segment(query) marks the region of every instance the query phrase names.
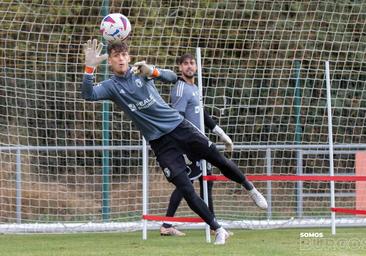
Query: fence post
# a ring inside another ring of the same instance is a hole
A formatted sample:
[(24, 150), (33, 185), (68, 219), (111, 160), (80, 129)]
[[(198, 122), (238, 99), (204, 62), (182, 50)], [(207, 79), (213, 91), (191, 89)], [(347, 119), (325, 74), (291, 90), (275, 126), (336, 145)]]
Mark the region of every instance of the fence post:
[[(110, 221), (110, 162), (109, 155), (110, 151), (107, 147), (109, 146), (110, 119), (110, 102), (104, 100), (103, 105), (102, 115), (103, 119), (102, 128), (102, 139), (103, 139), (102, 143), (106, 148), (103, 150), (102, 155), (103, 159), (102, 160), (103, 165), (102, 168), (102, 218), (104, 222)], [(104, 0), (102, 4), (102, 8), (101, 13), (103, 17), (109, 14), (109, 0)], [(108, 70), (106, 65), (101, 65), (100, 69), (103, 77), (103, 79), (107, 79), (108, 75)]]
[[(149, 185), (148, 162), (149, 154), (147, 146), (147, 142), (145, 138), (143, 137), (142, 161), (143, 167), (143, 178), (142, 189), (143, 203), (142, 208), (143, 206), (143, 216), (144, 216), (148, 214), (148, 207), (149, 201), (148, 197), (149, 193), (148, 191), (149, 189)], [(147, 240), (147, 220), (143, 218), (143, 227), (142, 238), (143, 240)]]
[[(302, 218), (303, 216), (303, 181), (297, 181), (297, 190), (296, 188), (297, 194), (296, 192), (297, 200), (297, 210), (296, 208), (298, 218)], [(298, 149), (296, 153), (297, 157), (297, 161), (296, 175), (299, 176), (303, 175), (303, 151), (300, 149)]]
[[(272, 181), (268, 180), (267, 183), (267, 200), (268, 204), (267, 213), (267, 218), (269, 221), (272, 217)], [(266, 165), (267, 175), (270, 176), (272, 175), (272, 164), (271, 153), (271, 149), (269, 148), (267, 148), (266, 153)]]
[(21, 215), (22, 197), (22, 190), (21, 185), (22, 181), (21, 172), (21, 150), (19, 149), (17, 149), (16, 154), (16, 222), (17, 224), (21, 224)]

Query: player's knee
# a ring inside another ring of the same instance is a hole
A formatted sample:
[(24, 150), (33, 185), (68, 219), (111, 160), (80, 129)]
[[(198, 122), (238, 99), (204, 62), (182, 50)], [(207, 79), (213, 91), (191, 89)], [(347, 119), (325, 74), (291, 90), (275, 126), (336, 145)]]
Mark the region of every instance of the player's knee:
[(188, 177), (187, 173), (185, 172), (181, 172), (180, 174), (173, 178), (172, 182), (176, 187), (176, 188), (185, 198), (187, 197), (191, 198), (195, 193), (195, 191), (193, 185)]
[(192, 184), (188, 185), (189, 184), (181, 186), (178, 188), (177, 186), (178, 189), (185, 198), (193, 198), (195, 194), (194, 188)]
[(218, 152), (216, 153), (220, 153), (219, 152), (215, 144), (213, 142), (209, 147), (209, 152), (210, 154)]
[(221, 153), (220, 153), (215, 144), (211, 144), (211, 146), (209, 148), (209, 156), (210, 154), (211, 158), (213, 158), (219, 161), (220, 162), (222, 162), (226, 160), (226, 157)]
[(188, 184), (182, 185), (178, 187), (177, 188), (185, 199), (188, 201), (193, 199), (196, 195), (192, 182)]
[(229, 159), (227, 159), (224, 155), (220, 153), (214, 144), (213, 143), (210, 147), (209, 158), (210, 159), (208, 159), (211, 164), (217, 167), (221, 170), (221, 168), (225, 168), (225, 166), (227, 166), (231, 164)]

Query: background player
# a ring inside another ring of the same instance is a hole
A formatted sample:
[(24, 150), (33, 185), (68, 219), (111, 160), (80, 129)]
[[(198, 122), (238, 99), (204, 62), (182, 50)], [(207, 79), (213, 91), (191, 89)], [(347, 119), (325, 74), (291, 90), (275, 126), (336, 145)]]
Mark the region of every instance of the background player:
[[(180, 114), (197, 127), (200, 127), (199, 89), (195, 83), (195, 75), (197, 71), (196, 61), (193, 55), (189, 54), (185, 54), (177, 59), (177, 62), (181, 76), (172, 89), (170, 94), (172, 107), (178, 110)], [(219, 136), (226, 146), (226, 150), (232, 151), (233, 145), (232, 140), (226, 134), (215, 122), (205, 110), (204, 112), (204, 122), (205, 126)], [(192, 182), (197, 179), (199, 179), (200, 185), (200, 195), (203, 200), (203, 182), (201, 164), (200, 158), (192, 162), (189, 166), (190, 170), (189, 177)], [(172, 193), (169, 202), (168, 208), (166, 214), (167, 217), (173, 217), (183, 197), (184, 196), (176, 188)], [(160, 229), (160, 235), (177, 236), (184, 236), (185, 234), (169, 223), (164, 222)], [(208, 195), (208, 205), (211, 212), (214, 216), (214, 210), (212, 196), (213, 181), (207, 181)], [(212, 175), (210, 166), (209, 164), (207, 170), (207, 175)]]

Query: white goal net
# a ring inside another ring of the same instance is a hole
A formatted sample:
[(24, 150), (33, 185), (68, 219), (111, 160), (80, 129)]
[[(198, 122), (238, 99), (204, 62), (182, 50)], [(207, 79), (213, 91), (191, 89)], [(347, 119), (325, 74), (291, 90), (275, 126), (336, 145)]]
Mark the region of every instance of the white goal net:
[[(324, 0), (320, 1), (257, 0), (253, 1), (159, 1), (131, 0), (127, 1), (77, 0), (46, 1), (0, 0), (0, 232), (43, 232), (123, 230), (141, 229), (142, 203), (142, 137), (125, 115), (110, 102), (86, 103), (80, 96), (83, 67), (82, 44), (92, 38), (100, 39), (99, 24), (106, 13), (119, 12), (128, 17), (132, 25), (132, 35), (128, 42), (133, 62), (142, 60), (178, 72), (175, 59), (184, 53), (195, 53), (195, 48), (200, 46), (202, 53), (204, 99), (205, 107), (234, 142), (235, 149), (231, 156), (246, 175), (329, 175), (328, 122), (324, 62), (330, 61), (331, 93), (334, 152), (334, 175), (348, 176), (366, 176), (366, 120), (366, 5), (365, 1)], [(329, 225), (330, 211), (330, 182), (313, 180), (254, 181), (270, 203), (268, 211), (259, 211), (250, 200), (246, 192), (232, 182), (215, 181), (213, 189), (215, 213), (218, 219), (229, 225), (246, 228), (266, 228), (288, 226)], [(166, 180), (150, 151), (149, 166), (149, 214), (164, 216), (173, 187)], [(366, 181), (335, 181), (335, 207), (344, 209), (366, 210)], [(364, 215), (337, 213), (338, 224), (353, 225), (365, 225)], [(109, 75), (106, 63), (97, 70), (96, 81), (101, 81)], [(195, 216), (183, 201), (176, 216)], [(156, 84), (159, 90), (168, 102), (171, 85)], [(208, 134), (211, 140), (221, 145), (216, 136)]]

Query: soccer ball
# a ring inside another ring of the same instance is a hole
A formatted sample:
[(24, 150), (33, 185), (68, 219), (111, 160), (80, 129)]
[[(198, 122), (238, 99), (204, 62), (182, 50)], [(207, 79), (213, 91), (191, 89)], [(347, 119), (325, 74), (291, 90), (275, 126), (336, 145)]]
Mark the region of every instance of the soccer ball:
[(111, 42), (116, 40), (120, 40), (122, 41), (126, 39), (129, 35), (131, 31), (131, 26), (130, 22), (127, 17), (119, 13), (112, 13), (104, 17), (101, 23), (100, 28), (100, 32), (102, 33), (103, 37), (106, 41)]

